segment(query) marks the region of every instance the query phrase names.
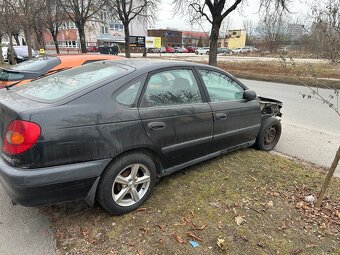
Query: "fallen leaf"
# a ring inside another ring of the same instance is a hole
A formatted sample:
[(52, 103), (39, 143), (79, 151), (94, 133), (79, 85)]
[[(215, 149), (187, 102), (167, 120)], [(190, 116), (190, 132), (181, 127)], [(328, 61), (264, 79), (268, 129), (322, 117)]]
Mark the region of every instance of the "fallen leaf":
[(220, 237), (217, 239), (217, 243), (218, 247), (222, 250), (225, 250), (226, 246), (226, 242), (224, 238)]
[(298, 209), (302, 209), (300, 208), (304, 207), (304, 202), (301, 201), (297, 203), (295, 207)]
[(265, 246), (263, 243), (259, 242), (258, 244), (257, 242), (257, 246), (261, 247), (262, 248), (266, 247)]
[(164, 233), (165, 231), (164, 227), (158, 224), (155, 225), (160, 228)]
[(187, 232), (187, 235), (198, 241), (203, 242), (205, 241), (200, 237), (196, 235), (194, 234), (196, 233), (191, 232)]
[(207, 226), (207, 224), (205, 224), (199, 227), (195, 227), (196, 230), (200, 230), (200, 231), (205, 229)]
[(174, 233), (171, 234), (174, 236), (178, 243), (184, 244), (185, 242), (181, 237)]
[(140, 208), (135, 211), (137, 212), (143, 212), (147, 210), (147, 208)]
[(239, 226), (244, 222), (246, 221), (244, 217), (245, 216), (236, 216), (234, 219), (237, 225)]
[(269, 201), (267, 204), (268, 207), (273, 207), (274, 206), (273, 201)]
[(292, 251), (291, 254), (295, 255), (299, 254), (303, 252), (303, 249), (296, 249)]

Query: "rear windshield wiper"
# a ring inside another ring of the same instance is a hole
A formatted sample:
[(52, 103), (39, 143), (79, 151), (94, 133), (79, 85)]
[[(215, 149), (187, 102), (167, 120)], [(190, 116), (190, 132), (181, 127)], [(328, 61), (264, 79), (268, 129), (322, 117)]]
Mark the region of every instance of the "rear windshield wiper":
[(6, 90), (10, 90), (10, 88), (16, 85), (21, 82), (21, 80), (19, 81), (7, 86), (5, 86)]

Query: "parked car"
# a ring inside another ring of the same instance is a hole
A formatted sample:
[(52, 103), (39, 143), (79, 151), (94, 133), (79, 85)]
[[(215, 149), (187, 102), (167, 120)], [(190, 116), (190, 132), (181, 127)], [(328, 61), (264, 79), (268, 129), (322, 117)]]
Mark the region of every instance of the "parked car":
[(225, 47), (221, 47), (223, 48), (218, 48), (217, 50), (218, 54), (227, 54), (231, 53), (231, 50)]
[(69, 55), (47, 56), (37, 58), (29, 60), (13, 66), (7, 69), (3, 68), (0, 68), (0, 89), (5, 87), (14, 85), (18, 86), (29, 82), (32, 80), (36, 79), (61, 71), (65, 70), (82, 65), (92, 62), (100, 61), (105, 60), (114, 60), (119, 59), (119, 57), (110, 55), (102, 55), (80, 54), (78, 55)]
[(2, 55), (5, 62), (8, 61), (7, 55), (8, 47), (2, 47)]
[(208, 56), (209, 52), (209, 47), (204, 47), (196, 49), (195, 53), (196, 55), (201, 54), (199, 55), (207, 54)]
[(97, 52), (98, 52), (98, 50), (97, 46), (91, 45), (93, 46), (88, 46), (87, 48), (87, 52), (94, 52), (92, 53)]
[(2, 152), (0, 159), (0, 180), (8, 194), (15, 203), (27, 206), (36, 206), (80, 199), (84, 199), (91, 205), (96, 201), (109, 213), (118, 215), (130, 212), (141, 206), (151, 193), (158, 178), (233, 150), (254, 145), (261, 150), (269, 151), (275, 147), (281, 135), (281, 125), (279, 120), (282, 103), (276, 100), (257, 97), (255, 93), (234, 77), (220, 69), (211, 66), (194, 63), (173, 61), (149, 61), (134, 59), (92, 63), (48, 76), (21, 86), (0, 91), (0, 128)]
[(259, 50), (253, 47), (238, 47), (240, 48), (236, 48), (232, 50), (233, 55), (234, 54), (246, 53), (255, 52)]
[(180, 47), (174, 47), (175, 53), (188, 53), (188, 50), (186, 48)]
[(175, 52), (174, 48), (170, 47), (165, 47), (166, 49), (166, 53), (175, 53)]
[(152, 49), (152, 52), (155, 53), (161, 53), (159, 52), (163, 53), (166, 53), (166, 48), (164, 47), (160, 47), (162, 48), (156, 48)]
[[(8, 62), (11, 64), (19, 63), (24, 61), (28, 60), (29, 57), (28, 48), (27, 46), (13, 46), (13, 51), (9, 46), (8, 49), (7, 54)], [(33, 58), (37, 56), (37, 54), (32, 48), (32, 56)], [(16, 63), (12, 63), (11, 58), (12, 54), (14, 56), (15, 62)]]
[(197, 48), (194, 46), (189, 46), (187, 47), (188, 53), (195, 53), (195, 52)]

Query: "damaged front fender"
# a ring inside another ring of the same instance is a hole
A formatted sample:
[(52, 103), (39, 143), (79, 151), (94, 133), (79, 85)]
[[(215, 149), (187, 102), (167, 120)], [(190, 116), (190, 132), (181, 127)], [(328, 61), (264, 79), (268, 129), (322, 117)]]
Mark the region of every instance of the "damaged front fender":
[(258, 98), (259, 104), (260, 102), (261, 112), (262, 116), (267, 116), (282, 117), (281, 109), (283, 105), (284, 104), (280, 101), (273, 99), (259, 96)]

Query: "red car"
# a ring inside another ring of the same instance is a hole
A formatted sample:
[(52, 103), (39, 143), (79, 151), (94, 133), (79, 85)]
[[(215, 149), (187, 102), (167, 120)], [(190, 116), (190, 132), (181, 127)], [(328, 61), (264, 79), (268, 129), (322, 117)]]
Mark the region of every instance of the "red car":
[(98, 52), (98, 48), (95, 46), (88, 46), (87, 48), (87, 52)]
[(166, 47), (166, 53), (175, 53), (175, 52), (174, 48), (170, 47)]
[(189, 46), (185, 49), (187, 49), (189, 53), (195, 53), (195, 52), (197, 48), (193, 46)]

